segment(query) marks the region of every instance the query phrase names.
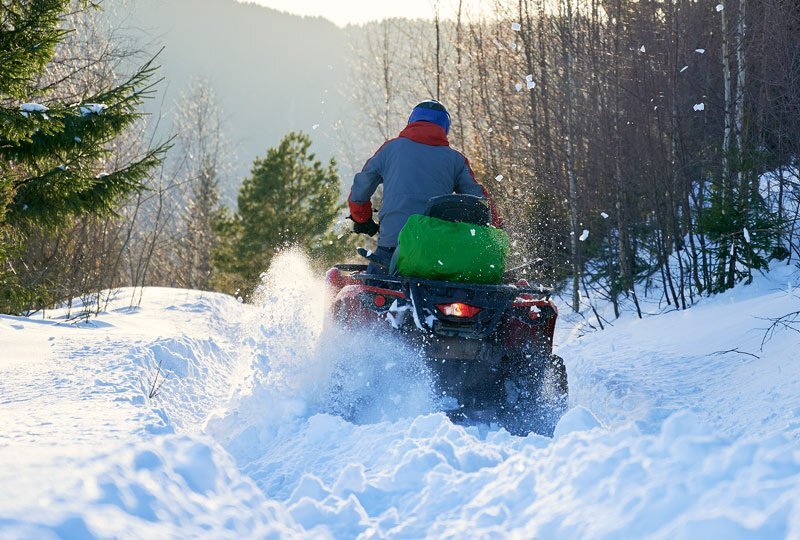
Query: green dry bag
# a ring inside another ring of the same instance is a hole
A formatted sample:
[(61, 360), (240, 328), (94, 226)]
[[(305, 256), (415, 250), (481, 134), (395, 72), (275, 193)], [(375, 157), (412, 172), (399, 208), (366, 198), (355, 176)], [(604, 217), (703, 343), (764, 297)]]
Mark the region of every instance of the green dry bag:
[(452, 222), (421, 215), (411, 215), (399, 234), (396, 263), (398, 273), (403, 276), (467, 283), (492, 284), (501, 283), (505, 267), (505, 259), (509, 251), (509, 238), (505, 232), (497, 228), (460, 222)]

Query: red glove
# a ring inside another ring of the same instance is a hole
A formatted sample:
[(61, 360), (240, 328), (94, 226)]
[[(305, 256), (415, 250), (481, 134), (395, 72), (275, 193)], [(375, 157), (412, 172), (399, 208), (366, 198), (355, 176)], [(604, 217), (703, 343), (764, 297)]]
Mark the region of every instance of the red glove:
[(373, 209), (371, 201), (369, 200), (363, 203), (357, 203), (352, 201), (348, 197), (348, 204), (350, 211), (350, 216), (353, 221), (357, 223), (365, 223), (368, 221), (372, 220)]

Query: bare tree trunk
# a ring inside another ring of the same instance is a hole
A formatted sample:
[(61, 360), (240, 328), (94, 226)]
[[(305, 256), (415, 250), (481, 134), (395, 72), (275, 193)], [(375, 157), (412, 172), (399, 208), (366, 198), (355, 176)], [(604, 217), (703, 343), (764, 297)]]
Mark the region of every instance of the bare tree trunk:
[[(722, 8), (720, 12), (721, 18), (721, 27), (724, 97), (724, 126), (722, 156), (722, 163), (723, 167), (720, 190), (723, 213), (731, 195), (729, 192), (731, 176), (731, 166), (730, 162), (733, 125), (734, 104), (731, 83), (730, 48), (730, 40), (728, 24), (727, 8), (728, 0), (720, 0)], [(726, 271), (728, 251), (728, 240), (722, 240), (719, 252), (720, 256), (717, 269), (717, 281), (721, 289), (726, 286)]]
[[(736, 26), (734, 32), (734, 44), (736, 51), (737, 65), (736, 70), (736, 91), (734, 103), (734, 109), (731, 115), (734, 119), (735, 149), (737, 176), (738, 195), (736, 211), (744, 215), (747, 211), (747, 203), (749, 199), (749, 191), (746, 182), (746, 176), (742, 162), (744, 150), (743, 145), (743, 131), (745, 80), (744, 40), (745, 24), (744, 18), (745, 14), (746, 0), (739, 0), (739, 8), (736, 15)], [(728, 266), (726, 288), (732, 288), (735, 284), (735, 274), (738, 257), (737, 242), (731, 238), (731, 248)]]
[(466, 122), (462, 115), (462, 82), (463, 78), (462, 51), (463, 46), (462, 23), (462, 14), (463, 0), (459, 0), (457, 9), (456, 32), (456, 72), (457, 76), (456, 95), (456, 113), (458, 121), (458, 126), (459, 138), (458, 143), (463, 148), (467, 147), (464, 135), (464, 127)]
[(441, 48), (440, 10), (440, 4), (439, 0), (436, 0), (434, 7), (435, 15), (434, 19), (436, 43), (435, 58), (436, 80), (436, 100), (439, 101), (441, 94), (441, 63), (440, 54)]
[(387, 140), (390, 136), (390, 124), (392, 92), (393, 92), (392, 85), (390, 68), (391, 64), (390, 53), (391, 55), (390, 44), (389, 25), (388, 21), (383, 21), (383, 28), (382, 66), (383, 78), (384, 102), (384, 117), (383, 121), (384, 131), (384, 136)]
[(580, 311), (580, 283), (581, 265), (578, 241), (577, 190), (577, 182), (575, 168), (574, 132), (573, 119), (573, 102), (574, 98), (573, 63), (573, 25), (572, 0), (565, 0), (566, 12), (566, 19), (562, 33), (562, 42), (565, 64), (566, 92), (566, 144), (567, 156), (566, 165), (568, 181), (568, 202), (571, 234), (570, 243), (571, 261), (573, 277), (572, 284), (572, 307), (575, 312)]
[[(744, 125), (743, 127), (744, 113), (745, 77), (745, 54), (744, 49), (745, 27), (745, 18), (746, 0), (739, 0), (739, 8), (737, 16), (737, 26), (735, 36), (735, 43), (737, 59), (737, 83), (735, 105), (735, 128), (736, 150), (737, 160), (741, 163), (744, 150), (743, 137), (744, 139)], [(738, 168), (738, 178), (740, 187), (745, 188), (744, 173), (740, 164)]]

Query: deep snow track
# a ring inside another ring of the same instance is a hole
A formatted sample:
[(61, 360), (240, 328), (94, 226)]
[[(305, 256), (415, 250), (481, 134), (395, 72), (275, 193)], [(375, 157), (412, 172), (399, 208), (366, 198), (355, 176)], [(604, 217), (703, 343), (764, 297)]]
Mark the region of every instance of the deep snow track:
[[(795, 331), (780, 331), (760, 350), (765, 320), (800, 309), (797, 275), (781, 267), (757, 283), (701, 303), (690, 310), (636, 320), (627, 316), (606, 331), (586, 334), (579, 323), (561, 321), (557, 340), (569, 371), (572, 407), (551, 439), (456, 427), (435, 410), (429, 382), (412, 354), (389, 340), (338, 332), (323, 325), (324, 292), (300, 256), (290, 254), (277, 259), (253, 308), (225, 296), (163, 289), (146, 289), (141, 308), (129, 309), (125, 294), (92, 323), (78, 325), (0, 316), (0, 537), (21, 538), (226, 538), (262, 537), (409, 538), (799, 538), (800, 534), (800, 373), (795, 353), (800, 342)], [(146, 397), (159, 362), (167, 378), (156, 397)], [(358, 402), (363, 412), (355, 425), (336, 414)]]

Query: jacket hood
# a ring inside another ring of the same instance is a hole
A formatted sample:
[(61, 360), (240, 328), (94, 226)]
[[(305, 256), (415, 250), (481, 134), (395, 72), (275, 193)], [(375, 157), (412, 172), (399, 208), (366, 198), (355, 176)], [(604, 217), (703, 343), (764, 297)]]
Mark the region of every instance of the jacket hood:
[(406, 138), (415, 142), (431, 146), (450, 146), (444, 129), (439, 125), (431, 122), (423, 121), (410, 122), (400, 133), (398, 137)]

